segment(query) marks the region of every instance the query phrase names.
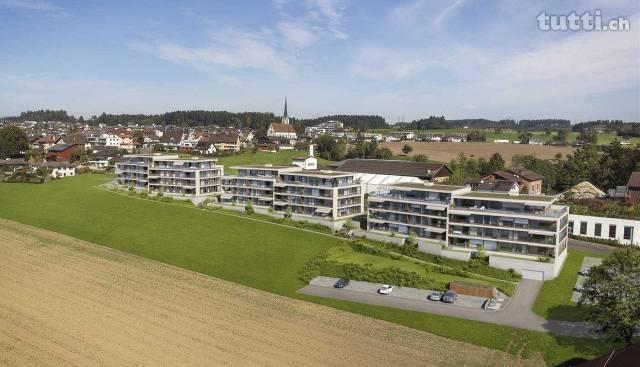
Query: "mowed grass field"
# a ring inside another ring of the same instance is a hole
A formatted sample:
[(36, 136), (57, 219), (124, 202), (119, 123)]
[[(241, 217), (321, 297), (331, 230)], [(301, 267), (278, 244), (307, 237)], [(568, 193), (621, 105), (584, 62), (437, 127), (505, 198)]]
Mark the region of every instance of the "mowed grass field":
[(581, 265), (585, 256), (605, 258), (605, 256), (600, 254), (569, 249), (569, 253), (562, 270), (558, 277), (550, 281), (545, 282), (538, 296), (534, 305), (533, 311), (539, 315), (548, 319), (575, 321), (580, 321), (584, 320), (584, 313), (575, 303), (571, 302), (572, 293), (576, 283)]
[(458, 143), (446, 142), (394, 142), (390, 143), (383, 143), (382, 146), (390, 149), (395, 154), (401, 154), (403, 146), (406, 144), (412, 145), (413, 149), (409, 156), (420, 154), (428, 155), (429, 160), (447, 163), (458, 157), (460, 153), (464, 153), (468, 157), (483, 157), (488, 159), (495, 153), (500, 153), (508, 165), (511, 162), (514, 155), (523, 155), (532, 154), (541, 159), (553, 159), (559, 152), (564, 158), (568, 154), (573, 154), (573, 147), (548, 146), (517, 144), (507, 144), (476, 142), (462, 142)]
[(571, 358), (592, 358), (607, 351), (612, 345), (604, 340), (570, 338), (477, 322), (422, 313), (300, 295), (295, 291), (304, 285), (298, 278), (298, 272), (308, 260), (322, 253), (337, 243), (337, 239), (328, 236), (193, 208), (134, 198), (94, 188), (110, 178), (102, 175), (82, 175), (41, 185), (23, 184), (0, 184), (0, 217), (51, 230), (77, 238), (269, 292), (310, 301), (361, 314), (394, 322), (438, 335), (526, 357), (534, 353), (542, 353), (548, 364), (555, 365)]
[[(223, 157), (218, 158), (218, 163), (225, 165), (225, 173), (236, 173), (236, 170), (230, 168), (233, 166), (246, 165), (260, 165), (264, 164), (283, 165), (291, 165), (293, 157), (308, 156), (308, 151), (288, 150), (282, 150), (284, 151), (272, 152), (268, 152), (258, 151), (254, 153), (250, 152)], [(318, 158), (318, 163), (321, 165), (325, 165), (330, 162)]]

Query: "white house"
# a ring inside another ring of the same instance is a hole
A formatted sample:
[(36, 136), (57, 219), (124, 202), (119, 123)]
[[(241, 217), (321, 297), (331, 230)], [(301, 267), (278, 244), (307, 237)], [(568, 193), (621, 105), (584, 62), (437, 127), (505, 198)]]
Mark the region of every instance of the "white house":
[(55, 161), (46, 162), (34, 164), (34, 169), (41, 167), (51, 170), (50, 176), (54, 178), (72, 177), (76, 175), (76, 166), (70, 163)]
[(638, 220), (593, 216), (570, 214), (569, 219), (569, 234), (579, 236), (603, 239), (608, 239), (615, 240), (622, 244), (627, 245), (640, 246), (640, 221)]

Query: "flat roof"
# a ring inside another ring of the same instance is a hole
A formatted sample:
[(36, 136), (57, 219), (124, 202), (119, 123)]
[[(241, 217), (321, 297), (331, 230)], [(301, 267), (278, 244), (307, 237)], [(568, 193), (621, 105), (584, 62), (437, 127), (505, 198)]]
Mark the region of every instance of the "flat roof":
[(353, 176), (356, 174), (349, 172), (342, 172), (322, 170), (300, 170), (302, 171), (286, 172), (286, 174), (296, 175), (311, 176), (326, 176), (330, 177), (349, 176)]
[(468, 188), (464, 186), (444, 185), (431, 185), (420, 183), (416, 183), (406, 182), (404, 183), (391, 184), (387, 186), (394, 187), (413, 188), (427, 191), (431, 190), (432, 191), (440, 191), (451, 192)]
[(291, 168), (298, 167), (300, 166), (292, 165), (270, 165), (272, 166), (266, 165), (240, 165), (236, 166), (232, 166), (231, 168), (234, 169), (278, 169)]
[(473, 191), (459, 195), (465, 197), (470, 197), (483, 198), (504, 200), (523, 201), (538, 201), (547, 203), (551, 203), (556, 200), (557, 196), (543, 195), (528, 195), (524, 194), (514, 195), (510, 195), (507, 193), (498, 193), (476, 192)]

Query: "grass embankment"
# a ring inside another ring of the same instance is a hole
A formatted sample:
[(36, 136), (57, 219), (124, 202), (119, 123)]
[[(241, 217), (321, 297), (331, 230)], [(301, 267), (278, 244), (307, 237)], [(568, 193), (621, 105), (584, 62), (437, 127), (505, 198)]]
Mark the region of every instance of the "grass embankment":
[[(396, 275), (401, 277), (407, 284), (400, 284), (384, 280), (385, 283), (444, 291), (448, 289), (448, 284), (453, 281), (460, 281), (493, 286), (500, 289), (508, 295), (512, 295), (515, 290), (516, 284), (510, 282), (490, 281), (471, 276), (467, 277), (456, 274), (445, 273), (443, 267), (427, 265), (421, 260), (394, 254), (384, 256), (354, 250), (353, 246), (343, 244), (329, 249), (326, 255), (326, 260), (340, 264), (344, 266), (356, 265), (353, 270), (364, 270), (361, 275), (366, 277), (367, 274), (379, 274), (397, 270)], [(358, 272), (349, 278), (360, 280), (368, 280), (364, 278), (358, 279)], [(414, 277), (407, 276), (415, 273)]]
[(578, 277), (578, 272), (585, 256), (594, 257), (606, 257), (600, 254), (569, 249), (568, 256), (558, 277), (550, 281), (545, 282), (538, 296), (534, 305), (533, 310), (536, 314), (548, 319), (575, 321), (581, 321), (585, 319), (584, 311), (571, 301), (572, 294)]
[(300, 295), (295, 292), (305, 284), (297, 277), (305, 264), (337, 244), (338, 240), (328, 236), (210, 211), (198, 210), (194, 206), (170, 205), (156, 201), (137, 199), (94, 188), (110, 178), (102, 175), (82, 175), (45, 184), (0, 184), (0, 217), (55, 231), (81, 239), (277, 294), (303, 299), (349, 311), (402, 324), (413, 328), (491, 348), (526, 356), (538, 352), (543, 354), (547, 363), (554, 365), (574, 357), (592, 358), (610, 349), (612, 345), (606, 341), (553, 336), (547, 334), (478, 322), (422, 313)]
[[(308, 156), (308, 151), (288, 150), (282, 150), (284, 151), (272, 152), (268, 152), (258, 151), (254, 153), (252, 152), (247, 152), (218, 158), (218, 163), (225, 165), (225, 174), (233, 174), (238, 172), (230, 167), (232, 166), (247, 165), (261, 165), (265, 164), (282, 165), (291, 165), (293, 157)], [(318, 165), (327, 165), (331, 162), (322, 159), (318, 159)]]

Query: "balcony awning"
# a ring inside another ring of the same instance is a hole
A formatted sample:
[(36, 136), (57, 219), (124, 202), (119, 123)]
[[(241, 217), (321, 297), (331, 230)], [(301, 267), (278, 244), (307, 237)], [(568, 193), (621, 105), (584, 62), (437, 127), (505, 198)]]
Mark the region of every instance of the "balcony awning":
[(332, 208), (317, 208), (315, 211), (315, 213), (324, 214), (330, 214), (332, 212)]

